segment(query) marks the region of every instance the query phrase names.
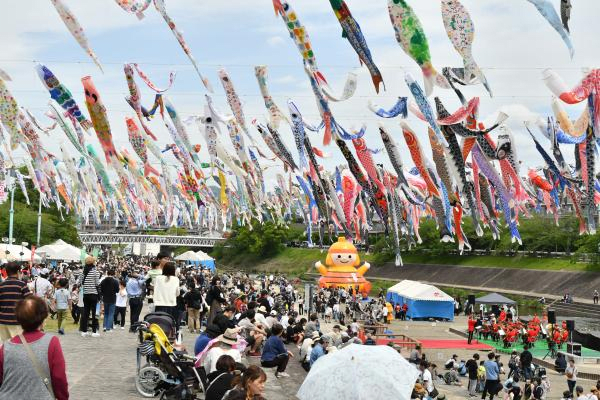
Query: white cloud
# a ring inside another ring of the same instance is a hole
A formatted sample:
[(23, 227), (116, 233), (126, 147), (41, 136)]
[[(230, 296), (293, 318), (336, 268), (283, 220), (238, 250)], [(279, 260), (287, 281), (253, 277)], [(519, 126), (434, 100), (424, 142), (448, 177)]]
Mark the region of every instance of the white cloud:
[(272, 36), (267, 39), (267, 44), (272, 47), (277, 47), (282, 44), (285, 43), (284, 39), (280, 36)]

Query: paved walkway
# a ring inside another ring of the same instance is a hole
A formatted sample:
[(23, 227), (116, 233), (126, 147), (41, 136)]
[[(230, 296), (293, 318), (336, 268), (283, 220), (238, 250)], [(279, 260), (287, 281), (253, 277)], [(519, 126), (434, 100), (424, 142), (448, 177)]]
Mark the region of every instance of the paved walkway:
[[(126, 330), (119, 329), (111, 333), (105, 334), (98, 338), (81, 338), (76, 330), (69, 332), (60, 338), (66, 360), (71, 395), (72, 399), (104, 399), (137, 400), (142, 398), (135, 389), (134, 378), (136, 368), (135, 361), (135, 351), (137, 344), (137, 337)], [(279, 379), (275, 378), (273, 370), (266, 370), (268, 377), (266, 384), (266, 398), (270, 400), (285, 400), (296, 399), (295, 394), (302, 383), (306, 374), (297, 361), (297, 357), (290, 360), (287, 371), (292, 377)], [(394, 331), (418, 339), (459, 338), (447, 330), (451, 327), (459, 328), (467, 325), (460, 317), (455, 323), (439, 323), (394, 321), (390, 327)], [(443, 364), (454, 352), (462, 359), (468, 359), (474, 351), (450, 349), (425, 349), (428, 359), (439, 365), (438, 372), (443, 372)], [(565, 377), (548, 369), (548, 376), (553, 386), (548, 399), (559, 399), (562, 391), (566, 389)], [(450, 386), (439, 383), (438, 388), (450, 400), (466, 398), (466, 382), (463, 377), (463, 386)], [(184, 331), (184, 345), (191, 350), (196, 336)], [(582, 384), (587, 391), (594, 382), (582, 380), (577, 384)], [(254, 365), (259, 363), (259, 358), (250, 358), (246, 361)], [(505, 367), (508, 363), (508, 355), (501, 355)], [(322, 331), (327, 332), (331, 324), (322, 324)], [(293, 345), (290, 348), (296, 356), (298, 351)], [(487, 352), (480, 351), (483, 360)], [(408, 357), (406, 351), (403, 356)]]
[[(136, 368), (136, 356), (137, 336), (128, 332), (127, 327), (124, 331), (119, 329), (109, 333), (103, 334), (98, 338), (87, 337), (83, 339), (77, 331), (72, 331), (59, 338), (65, 355), (71, 398), (76, 399), (103, 399), (138, 400), (142, 398), (135, 389), (134, 379)], [(284, 400), (293, 399), (306, 374), (294, 357), (288, 365), (287, 371), (292, 377), (277, 379), (274, 375), (274, 370), (266, 370), (268, 377), (266, 384), (266, 398), (270, 400)], [(193, 345), (196, 335), (192, 335), (184, 331), (184, 344), (189, 349), (193, 349)], [(260, 364), (260, 358), (255, 357), (246, 359), (251, 364)], [(291, 345), (290, 349), (297, 355), (298, 350)]]

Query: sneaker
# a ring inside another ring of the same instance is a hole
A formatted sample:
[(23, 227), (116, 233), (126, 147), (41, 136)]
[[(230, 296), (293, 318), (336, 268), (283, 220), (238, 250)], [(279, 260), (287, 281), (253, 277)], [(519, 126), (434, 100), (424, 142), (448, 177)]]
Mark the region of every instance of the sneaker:
[(248, 356), (253, 357), (260, 357), (261, 355), (261, 353), (257, 351), (258, 352), (250, 352), (249, 351)]
[(124, 330), (126, 328), (123, 326), (121, 326), (121, 330)]
[(93, 337), (100, 337), (100, 334), (97, 332), (93, 333), (90, 335)]
[(103, 328), (103, 332), (107, 332), (106, 328)]
[(87, 332), (81, 332), (81, 336), (84, 337), (90, 336), (89, 335), (89, 333)]
[(64, 335), (64, 330), (63, 329), (59, 329), (58, 332), (60, 335)]
[(280, 373), (275, 373), (276, 378), (289, 377), (291, 376), (285, 372), (278, 372)]

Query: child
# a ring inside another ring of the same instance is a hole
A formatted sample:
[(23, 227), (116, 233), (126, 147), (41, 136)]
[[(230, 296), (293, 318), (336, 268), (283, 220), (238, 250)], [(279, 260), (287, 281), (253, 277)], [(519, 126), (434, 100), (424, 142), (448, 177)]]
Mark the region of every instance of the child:
[(118, 319), (120, 321), (120, 325), (122, 330), (124, 330), (126, 313), (127, 301), (126, 285), (124, 280), (121, 279), (119, 282), (119, 291), (116, 297), (116, 309), (114, 317), (114, 324), (116, 327)]
[(69, 292), (66, 288), (68, 285), (68, 279), (62, 277), (58, 282), (59, 289), (55, 291), (54, 296), (54, 300), (56, 311), (58, 323), (58, 333), (64, 336), (64, 330), (62, 327), (63, 321), (66, 319), (67, 311), (70, 307), (71, 301)]
[(486, 370), (484, 365), (484, 361), (480, 361), (480, 363), (477, 372), (478, 385), (477, 386), (477, 392), (482, 392), (484, 388), (486, 377)]
[(80, 313), (81, 312), (80, 307), (80, 303), (79, 288), (77, 284), (74, 284), (71, 293), (71, 314), (75, 325), (79, 323)]

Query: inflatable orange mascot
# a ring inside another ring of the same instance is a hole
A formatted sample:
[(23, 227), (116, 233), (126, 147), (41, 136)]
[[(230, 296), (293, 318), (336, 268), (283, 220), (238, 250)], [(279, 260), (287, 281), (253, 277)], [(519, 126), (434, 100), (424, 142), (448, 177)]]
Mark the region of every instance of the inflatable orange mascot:
[(356, 248), (352, 243), (347, 241), (344, 237), (339, 237), (337, 242), (330, 247), (326, 258), (325, 266), (319, 261), (315, 263), (315, 267), (322, 276), (319, 280), (319, 287), (326, 288), (332, 287), (337, 288), (343, 287), (347, 290), (351, 287), (364, 295), (368, 295), (371, 288), (371, 283), (366, 280), (363, 275), (368, 271), (370, 267), (369, 263), (365, 262), (361, 265), (360, 257)]

